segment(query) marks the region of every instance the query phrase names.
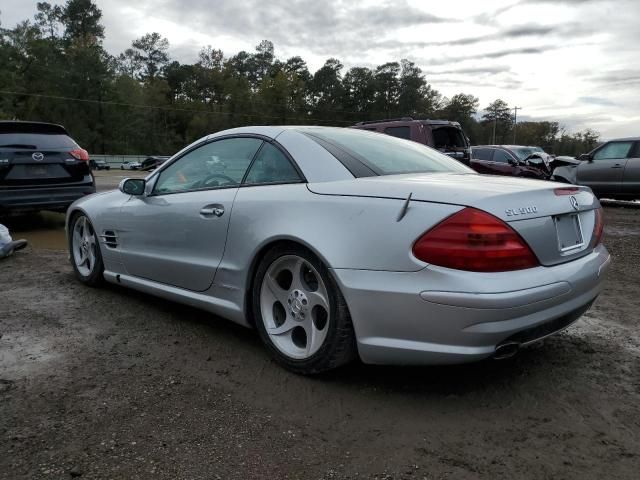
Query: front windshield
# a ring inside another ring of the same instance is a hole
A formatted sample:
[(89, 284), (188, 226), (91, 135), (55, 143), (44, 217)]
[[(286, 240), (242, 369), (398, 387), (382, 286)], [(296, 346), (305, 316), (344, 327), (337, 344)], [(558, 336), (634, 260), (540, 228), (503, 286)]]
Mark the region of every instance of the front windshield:
[(519, 160), (523, 161), (524, 160), (532, 154), (534, 153), (538, 153), (543, 150), (538, 147), (522, 147), (520, 148), (513, 148), (512, 150)]
[(476, 173), (461, 163), (431, 148), (416, 142), (378, 133), (346, 128), (300, 127), (300, 131), (307, 134), (313, 139), (319, 139), (341, 149), (359, 160), (377, 174), (383, 175), (410, 173), (450, 172), (465, 173)]

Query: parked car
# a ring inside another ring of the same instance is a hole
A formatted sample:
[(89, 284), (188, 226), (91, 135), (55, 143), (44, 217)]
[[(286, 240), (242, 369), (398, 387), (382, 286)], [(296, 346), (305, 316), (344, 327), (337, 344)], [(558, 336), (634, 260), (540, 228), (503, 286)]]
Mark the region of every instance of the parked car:
[(160, 166), (170, 158), (169, 156), (152, 156), (147, 158), (141, 162), (141, 169), (147, 171), (151, 171)]
[(508, 145), (482, 145), (472, 147), (471, 162), (470, 166), (479, 173), (486, 174), (513, 176), (541, 179), (547, 179), (551, 176), (551, 171), (549, 166), (550, 158), (543, 150), (538, 147), (532, 147)]
[(458, 122), (439, 120), (418, 120), (411, 117), (388, 119), (360, 122), (350, 128), (374, 131), (401, 138), (414, 141), (431, 147), (468, 165), (470, 161), (470, 145), (467, 137)]
[(554, 169), (553, 176), (556, 180), (590, 187), (597, 196), (618, 199), (640, 199), (640, 137), (611, 140), (597, 147), (589, 153), (580, 155), (575, 162)]
[(95, 287), (104, 280), (202, 308), (258, 330), (260, 337), (276, 360), (291, 370), (308, 374), (335, 368), (358, 356), (366, 363), (385, 364), (454, 363), (514, 355), (519, 348), (565, 328), (583, 315), (600, 292), (610, 257), (601, 242), (602, 218), (600, 205), (588, 188), (519, 178), (481, 176), (448, 156), (410, 141), (359, 130), (342, 128), (264, 126), (231, 129), (206, 136), (182, 150), (148, 177), (124, 179), (117, 190), (77, 201), (67, 213), (70, 258), (78, 280)]
[(141, 167), (141, 163), (136, 161), (125, 161), (120, 165), (120, 169), (123, 170), (139, 170)]
[(64, 127), (55, 124), (19, 121), (0, 121), (0, 211), (49, 210), (63, 211), (77, 199), (95, 192), (95, 184), (89, 165), (89, 155), (70, 136)]
[(91, 169), (96, 170), (110, 170), (110, 166), (108, 164), (105, 160), (95, 160), (91, 159), (89, 162)]

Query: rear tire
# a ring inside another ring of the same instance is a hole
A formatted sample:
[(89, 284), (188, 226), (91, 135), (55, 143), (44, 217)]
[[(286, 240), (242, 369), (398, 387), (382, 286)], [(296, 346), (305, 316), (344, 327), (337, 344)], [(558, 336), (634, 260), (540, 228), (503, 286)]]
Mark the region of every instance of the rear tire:
[(96, 287), (101, 286), (104, 282), (104, 266), (101, 254), (98, 237), (90, 221), (86, 215), (80, 213), (74, 215), (70, 223), (69, 238), (68, 237), (69, 244), (70, 260), (76, 276), (80, 282), (92, 287)]
[(292, 244), (277, 246), (267, 252), (257, 268), (252, 289), (252, 309), (256, 327), (261, 339), (277, 362), (293, 372), (300, 374), (315, 374), (337, 368), (353, 360), (357, 354), (354, 330), (345, 300), (327, 268), (314, 254), (304, 247)]

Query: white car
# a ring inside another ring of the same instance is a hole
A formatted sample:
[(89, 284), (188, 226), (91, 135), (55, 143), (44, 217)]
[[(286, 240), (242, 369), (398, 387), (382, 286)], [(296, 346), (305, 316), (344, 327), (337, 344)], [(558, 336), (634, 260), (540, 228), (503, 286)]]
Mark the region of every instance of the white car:
[(123, 170), (139, 170), (141, 167), (141, 163), (136, 161), (128, 161), (121, 164), (120, 169)]

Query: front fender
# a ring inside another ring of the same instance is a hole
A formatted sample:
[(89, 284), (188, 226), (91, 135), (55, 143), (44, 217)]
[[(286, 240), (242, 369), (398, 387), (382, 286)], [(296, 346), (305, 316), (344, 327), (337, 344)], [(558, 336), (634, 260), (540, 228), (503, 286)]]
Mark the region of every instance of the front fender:
[(553, 171), (551, 179), (554, 181), (557, 181), (566, 183), (577, 184), (577, 165), (567, 165), (563, 166), (556, 167)]

